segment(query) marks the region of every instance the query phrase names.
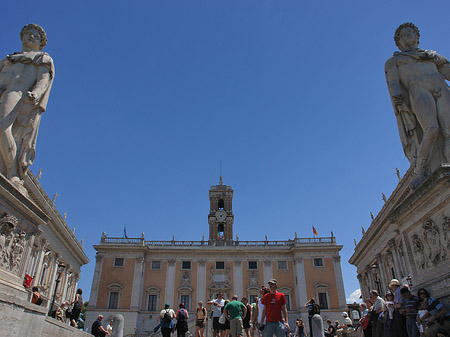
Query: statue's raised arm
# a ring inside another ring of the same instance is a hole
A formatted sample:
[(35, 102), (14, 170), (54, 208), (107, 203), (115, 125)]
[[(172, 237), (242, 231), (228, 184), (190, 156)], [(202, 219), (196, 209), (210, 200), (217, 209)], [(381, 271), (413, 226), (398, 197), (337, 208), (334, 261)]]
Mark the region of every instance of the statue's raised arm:
[(418, 49), (420, 34), (419, 30), (413, 23), (406, 23), (399, 26), (396, 30), (394, 40), (401, 52), (395, 52), (393, 56), (386, 61), (385, 68), (386, 79), (399, 130), (400, 137), (405, 154), (413, 167), (415, 176), (413, 187), (417, 186), (438, 166), (443, 163), (450, 163), (450, 90), (445, 80), (450, 78), (450, 67), (447, 59), (433, 51)]
[(52, 58), (46, 53), (42, 51), (47, 42), (47, 37), (43, 28), (35, 24), (29, 24), (24, 27), (20, 34), (22, 42), (22, 51), (8, 55), (0, 63), (0, 124), (1, 128), (0, 137), (0, 172), (8, 179), (18, 187), (23, 184), (23, 179), (28, 166), (32, 164), (35, 156), (36, 141), (41, 115), (45, 111), (55, 71)]

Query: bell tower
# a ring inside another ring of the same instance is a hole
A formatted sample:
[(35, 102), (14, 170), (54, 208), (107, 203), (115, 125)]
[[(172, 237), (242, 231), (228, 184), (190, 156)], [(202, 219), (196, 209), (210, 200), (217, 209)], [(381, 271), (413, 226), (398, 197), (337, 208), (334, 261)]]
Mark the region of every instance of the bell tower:
[(220, 176), (219, 185), (211, 186), (209, 191), (210, 211), (208, 216), (209, 230), (209, 241), (233, 241), (233, 230), (234, 216), (232, 212), (232, 207), (233, 191), (232, 187), (223, 184), (222, 176)]

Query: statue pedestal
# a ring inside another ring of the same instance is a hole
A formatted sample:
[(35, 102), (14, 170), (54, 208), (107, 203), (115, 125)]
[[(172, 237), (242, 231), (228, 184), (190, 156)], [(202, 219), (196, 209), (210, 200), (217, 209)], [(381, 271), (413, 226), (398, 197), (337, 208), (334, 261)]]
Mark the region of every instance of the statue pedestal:
[(450, 164), (439, 165), (416, 189), (411, 189), (411, 183), (415, 177), (410, 169), (401, 180), (357, 245), (349, 262), (357, 267), (359, 280), (363, 298), (368, 298), (370, 289), (376, 289), (383, 294), (388, 290), (388, 285), (391, 279), (395, 278), (399, 280), (401, 284), (411, 284), (413, 293), (422, 287), (426, 288), (432, 296), (440, 299), (445, 303), (450, 304)]
[[(415, 191), (407, 188), (399, 200), (394, 200), (395, 206), (389, 217), (390, 222), (398, 227), (398, 231), (403, 239), (405, 248), (402, 252), (406, 259), (405, 263), (411, 277), (411, 281), (414, 291), (424, 286), (433, 296), (443, 298), (448, 304), (450, 300), (450, 164), (445, 164), (438, 167)], [(406, 185), (413, 177), (409, 174), (398, 185)]]

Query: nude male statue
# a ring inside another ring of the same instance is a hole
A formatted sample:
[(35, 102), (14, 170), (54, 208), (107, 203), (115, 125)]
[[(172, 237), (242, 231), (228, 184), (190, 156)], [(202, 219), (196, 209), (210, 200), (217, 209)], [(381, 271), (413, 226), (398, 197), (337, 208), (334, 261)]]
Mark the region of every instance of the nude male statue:
[(0, 172), (14, 184), (23, 184), (23, 178), (28, 166), (32, 164), (35, 154), (36, 139), (42, 112), (45, 111), (55, 71), (53, 61), (49, 55), (42, 51), (47, 42), (46, 32), (37, 24), (29, 24), (24, 27), (20, 34), (22, 42), (22, 52), (8, 55), (0, 63)]
[(396, 117), (400, 135), (405, 154), (414, 168), (415, 177), (413, 183), (413, 187), (417, 187), (429, 173), (428, 168), (431, 153), (440, 132), (444, 143), (440, 146), (441, 152), (441, 162), (450, 163), (450, 89), (445, 80), (450, 80), (450, 65), (447, 59), (433, 51), (418, 49), (420, 33), (418, 28), (413, 23), (404, 23), (397, 28), (394, 39), (401, 52), (395, 52), (393, 56), (386, 61), (385, 68), (386, 78)]

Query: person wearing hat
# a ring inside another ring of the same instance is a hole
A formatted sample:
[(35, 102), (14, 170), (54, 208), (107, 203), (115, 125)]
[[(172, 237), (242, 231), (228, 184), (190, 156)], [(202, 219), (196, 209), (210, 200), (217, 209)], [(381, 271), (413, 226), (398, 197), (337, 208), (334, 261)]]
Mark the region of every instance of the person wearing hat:
[(342, 316), (344, 317), (344, 324), (339, 326), (339, 328), (336, 332), (338, 337), (341, 337), (348, 334), (354, 330), (352, 320), (348, 317), (348, 313), (346, 312), (342, 312)]
[(406, 319), (402, 312), (402, 308), (405, 301), (400, 292), (400, 287), (401, 285), (398, 279), (392, 279), (389, 284), (389, 287), (394, 295), (394, 309), (392, 322), (391, 329), (391, 337), (407, 337), (406, 324)]
[(161, 327), (161, 332), (163, 337), (170, 337), (173, 327), (174, 329), (174, 325), (173, 318), (175, 317), (175, 313), (173, 309), (170, 308), (170, 304), (165, 302), (165, 306), (163, 310), (161, 311), (158, 319)]
[(263, 337), (272, 337), (274, 334), (278, 337), (285, 337), (285, 327), (288, 331), (290, 330), (289, 326), (288, 319), (286, 304), (286, 298), (284, 294), (277, 291), (277, 279), (271, 279), (268, 283), (270, 291), (262, 298), (261, 302), (264, 306), (262, 314), (262, 319), (260, 323), (262, 325), (264, 317), (266, 318), (266, 322), (263, 331)]
[(219, 335), (219, 318), (221, 317), (222, 313), (222, 307), (224, 306), (225, 302), (223, 298), (223, 293), (219, 292), (216, 299), (207, 302), (207, 304), (212, 304), (213, 306), (213, 337), (218, 337)]

